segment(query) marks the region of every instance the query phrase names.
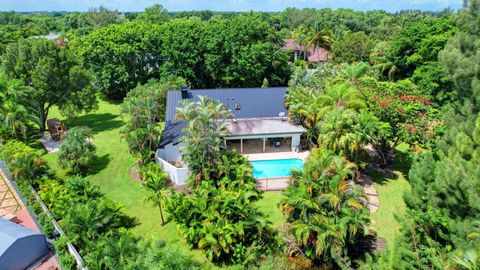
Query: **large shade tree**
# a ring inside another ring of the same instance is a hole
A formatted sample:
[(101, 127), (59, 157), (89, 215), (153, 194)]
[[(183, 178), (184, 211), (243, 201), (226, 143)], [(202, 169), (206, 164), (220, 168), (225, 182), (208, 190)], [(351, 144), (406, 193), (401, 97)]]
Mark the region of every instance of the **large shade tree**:
[(88, 35), (74, 41), (72, 45), (82, 58), (86, 66), (92, 70), (96, 78), (96, 83), (102, 92), (111, 98), (123, 98), (127, 92), (137, 86), (137, 84), (143, 84), (152, 78), (158, 78), (158, 71), (161, 61), (161, 33), (157, 24), (149, 24), (142, 21), (136, 21), (120, 24), (114, 24), (100, 29), (93, 32)]
[(40, 38), (34, 38), (17, 43), (8, 45), (5, 53), (2, 58), (2, 67), (8, 80), (18, 79), (22, 81), (23, 85), (27, 86), (32, 90), (28, 92), (28, 104), (22, 104), (28, 106), (31, 112), (35, 117), (35, 121), (41, 130), (45, 130), (45, 126), (50, 110), (54, 106), (58, 106), (60, 110), (65, 109), (72, 114), (91, 111), (97, 107), (97, 102), (95, 92), (91, 80), (91, 75), (86, 70), (82, 69), (79, 62), (69, 47), (62, 47), (49, 40)]

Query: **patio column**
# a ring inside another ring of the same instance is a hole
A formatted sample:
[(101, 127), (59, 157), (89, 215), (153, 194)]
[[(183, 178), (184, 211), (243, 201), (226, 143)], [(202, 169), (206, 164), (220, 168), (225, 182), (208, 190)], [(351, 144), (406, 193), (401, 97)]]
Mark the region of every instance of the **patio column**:
[(266, 150), (266, 138), (263, 138), (263, 151), (265, 154)]
[(241, 142), (240, 148), (240, 152), (243, 153), (243, 139), (240, 139), (240, 144)]

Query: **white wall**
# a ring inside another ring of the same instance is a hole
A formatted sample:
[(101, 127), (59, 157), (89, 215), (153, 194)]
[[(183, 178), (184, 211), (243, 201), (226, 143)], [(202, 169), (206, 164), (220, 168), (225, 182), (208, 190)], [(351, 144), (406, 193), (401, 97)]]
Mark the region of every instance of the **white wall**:
[(180, 148), (183, 144), (184, 143), (180, 143), (176, 145), (170, 144), (166, 145), (165, 147), (157, 150), (157, 156), (158, 156), (167, 161), (172, 161), (181, 162), (182, 158), (181, 160)]
[(299, 151), (300, 147), (300, 142), (301, 134), (295, 134), (293, 135), (292, 136), (292, 140), (291, 147), (292, 151), (295, 151), (297, 148)]
[[(188, 175), (188, 170), (186, 167), (178, 168), (174, 166), (157, 155), (157, 162), (161, 165), (163, 169), (169, 176), (172, 181), (177, 185), (181, 185), (186, 184), (186, 180)], [(159, 153), (157, 150), (157, 154)]]

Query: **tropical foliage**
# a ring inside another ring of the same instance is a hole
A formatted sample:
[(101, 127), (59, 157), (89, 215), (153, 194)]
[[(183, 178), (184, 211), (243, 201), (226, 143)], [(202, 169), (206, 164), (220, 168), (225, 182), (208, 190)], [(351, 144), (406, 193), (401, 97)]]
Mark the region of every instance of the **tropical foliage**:
[(162, 227), (165, 223), (162, 206), (165, 199), (165, 191), (167, 187), (167, 181), (169, 176), (163, 171), (159, 164), (152, 162), (147, 165), (143, 167), (141, 171), (142, 179), (144, 182), (144, 186), (147, 193), (145, 201), (150, 203), (159, 208), (161, 219)]
[(92, 141), (92, 136), (91, 132), (88, 128), (84, 127), (75, 127), (69, 130), (59, 149), (58, 162), (62, 168), (69, 168), (75, 173), (81, 172), (87, 170), (89, 166), (95, 157), (95, 147)]
[(284, 192), (285, 198), (280, 202), (280, 206), (290, 225), (290, 232), (296, 245), (289, 248), (290, 255), (303, 255), (330, 268), (347, 268), (352, 266), (352, 257), (351, 250), (367, 232), (369, 221), (369, 211), (363, 203), (366, 200), (361, 190), (354, 182), (355, 178), (356, 166), (345, 159), (338, 156), (331, 151), (324, 148), (317, 148), (312, 151), (311, 155), (304, 164), (303, 170), (297, 169), (292, 172), (292, 179), (290, 185)]
[(247, 163), (246, 159), (235, 151), (226, 150), (221, 136), (226, 132), (225, 120), (229, 113), (222, 104), (204, 97), (200, 97), (198, 102), (184, 103), (182, 108), (178, 109), (179, 118), (186, 121), (186, 125), (184, 141), (185, 146), (182, 151), (183, 160), (188, 162), (190, 176), (190, 183), (193, 193), (190, 197), (184, 193), (172, 194), (167, 209), (173, 219), (178, 225), (182, 234), (191, 245), (205, 251), (208, 258), (216, 263), (241, 264), (247, 265), (252, 262), (257, 262), (259, 258), (275, 251), (278, 246), (276, 235), (265, 215), (258, 210), (254, 203), (260, 199), (261, 195), (257, 189), (251, 166)]
[(163, 122), (165, 117), (167, 91), (180, 88), (184, 81), (180, 78), (172, 78), (168, 80), (163, 80), (159, 82), (155, 81), (151, 81), (144, 85), (140, 85), (129, 92), (122, 105), (122, 113), (127, 120), (127, 124), (123, 130), (124, 138), (128, 145), (130, 153), (134, 155), (137, 160), (138, 165), (142, 166), (152, 160), (156, 146), (159, 140), (161, 132), (161, 122)]

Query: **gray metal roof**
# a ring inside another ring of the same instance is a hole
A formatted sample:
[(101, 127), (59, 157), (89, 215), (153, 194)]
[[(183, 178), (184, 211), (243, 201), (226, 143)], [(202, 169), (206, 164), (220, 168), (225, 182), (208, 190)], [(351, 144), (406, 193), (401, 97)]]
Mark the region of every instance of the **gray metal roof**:
[(0, 217), (0, 269), (10, 270), (11, 269), (26, 269), (40, 259), (45, 257), (49, 252), (49, 247), (48, 247), (45, 235), (34, 231)]
[[(275, 117), (277, 118), (282, 111), (286, 116), (287, 111), (284, 105), (284, 99), (287, 89), (286, 87), (280, 87), (276, 88), (230, 88), (208, 89), (193, 89), (189, 90), (189, 101), (198, 101), (198, 96), (206, 96), (219, 101), (226, 105), (227, 107), (237, 119)], [(181, 91), (173, 90), (168, 92), (167, 96), (166, 123), (175, 121), (176, 108), (181, 106), (180, 101), (182, 100)], [(241, 109), (236, 109), (237, 105)]]
[[(284, 99), (287, 89), (286, 87), (276, 87), (272, 88), (230, 88), (208, 89), (188, 89), (188, 100), (192, 102), (198, 101), (200, 96), (206, 96), (219, 101), (226, 105), (236, 119), (268, 118), (277, 117), (283, 112), (287, 116), (287, 110), (284, 105)], [(180, 90), (170, 90), (167, 94), (167, 100), (165, 124), (165, 128), (162, 134), (158, 147), (161, 148), (170, 143), (177, 144), (182, 136), (182, 130), (186, 124), (175, 120), (176, 108), (181, 107), (182, 95)]]

